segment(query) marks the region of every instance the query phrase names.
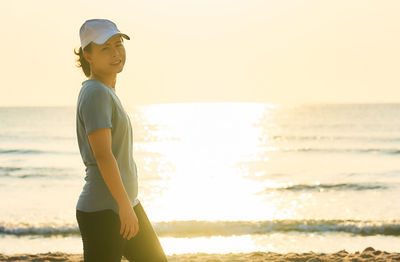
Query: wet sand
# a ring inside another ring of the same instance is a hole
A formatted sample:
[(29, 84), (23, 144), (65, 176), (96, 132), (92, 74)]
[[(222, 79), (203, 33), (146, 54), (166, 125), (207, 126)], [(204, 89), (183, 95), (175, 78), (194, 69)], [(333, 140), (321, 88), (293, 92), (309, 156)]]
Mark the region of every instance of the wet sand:
[[(350, 261), (354, 262), (375, 261), (400, 261), (400, 253), (377, 250), (371, 247), (367, 247), (362, 251), (358, 251), (354, 253), (348, 253), (345, 249), (334, 253), (317, 253), (313, 252), (295, 253), (256, 252), (244, 253), (215, 254), (199, 253), (172, 255), (168, 256), (169, 262), (239, 262), (280, 261), (310, 262), (329, 261)], [(40, 261), (44, 262), (49, 261), (60, 261), (83, 262), (83, 258), (82, 254), (71, 254), (59, 252), (47, 252), (49, 253), (27, 254), (22, 254), (6, 255), (0, 254), (0, 261)], [(124, 258), (120, 261), (129, 261)]]

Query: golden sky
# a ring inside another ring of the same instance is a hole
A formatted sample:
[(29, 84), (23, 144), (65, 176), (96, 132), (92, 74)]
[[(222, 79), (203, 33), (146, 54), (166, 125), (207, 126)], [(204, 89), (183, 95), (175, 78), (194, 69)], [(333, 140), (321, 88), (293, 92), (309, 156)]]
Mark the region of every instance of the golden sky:
[(116, 91), (125, 103), (134, 104), (186, 102), (252, 102), (275, 103), (366, 102), (399, 102), (400, 72), (400, 0), (337, 0), (333, 1), (321, 0), (273, 0), (160, 0), (130, 1), (126, 0), (104, 1), (15, 0), (3, 1), (0, 13), (2, 62), (0, 66), (2, 78), (0, 102), (2, 106), (42, 105), (47, 106), (75, 105), (81, 84), (86, 78), (80, 68), (75, 67), (73, 49), (80, 47), (79, 28), (86, 19), (105, 18), (114, 21), (121, 31), (132, 37), (125, 42), (127, 57), (124, 69), (117, 77)]

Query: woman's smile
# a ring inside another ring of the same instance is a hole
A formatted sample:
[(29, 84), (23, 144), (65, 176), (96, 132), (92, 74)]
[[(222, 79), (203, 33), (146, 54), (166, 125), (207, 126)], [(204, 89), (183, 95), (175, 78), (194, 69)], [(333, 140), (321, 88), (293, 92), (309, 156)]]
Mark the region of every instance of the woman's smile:
[(118, 60), (118, 61), (111, 64), (111, 65), (116, 66), (121, 64), (122, 60)]

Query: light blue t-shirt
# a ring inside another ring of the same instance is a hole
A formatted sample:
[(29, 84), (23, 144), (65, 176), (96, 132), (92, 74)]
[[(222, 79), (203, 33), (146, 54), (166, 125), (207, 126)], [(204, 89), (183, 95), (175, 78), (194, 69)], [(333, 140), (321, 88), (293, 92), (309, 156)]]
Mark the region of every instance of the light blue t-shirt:
[(76, 126), (77, 138), (80, 152), (83, 162), (86, 167), (85, 172), (85, 183), (75, 208), (82, 211), (90, 212), (111, 209), (117, 214), (119, 214), (119, 207), (108, 188), (101, 174), (88, 139), (88, 134), (92, 131), (103, 128), (111, 128), (112, 142), (112, 152), (117, 162), (123, 184), (133, 207), (140, 202), (137, 198), (138, 190), (137, 168), (133, 157), (133, 141), (132, 128), (129, 116), (125, 111), (117, 96), (114, 88), (110, 87), (99, 81), (94, 79), (88, 79), (83, 81), (78, 97), (76, 115)]

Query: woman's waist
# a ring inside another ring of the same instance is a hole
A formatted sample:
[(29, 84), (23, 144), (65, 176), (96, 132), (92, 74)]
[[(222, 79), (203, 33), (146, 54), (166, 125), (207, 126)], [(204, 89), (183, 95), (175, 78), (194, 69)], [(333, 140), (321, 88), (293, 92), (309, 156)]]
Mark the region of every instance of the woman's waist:
[[(86, 175), (85, 174), (85, 179), (86, 181), (91, 180), (95, 181), (98, 180), (104, 180), (101, 172), (97, 165), (96, 166), (92, 165), (94, 166), (88, 166), (85, 171)], [(137, 175), (134, 169), (133, 170), (131, 169), (119, 168), (119, 172), (121, 179), (126, 180), (131, 180), (137, 177)]]

